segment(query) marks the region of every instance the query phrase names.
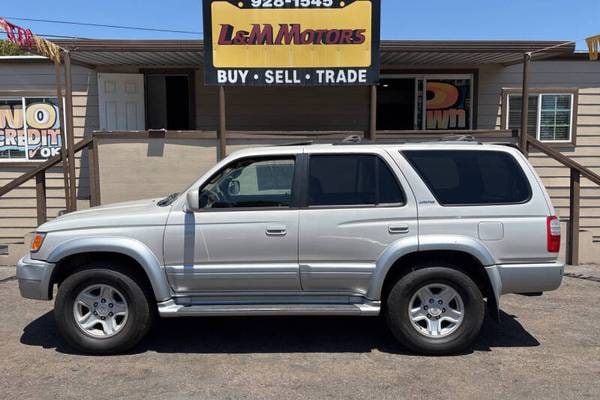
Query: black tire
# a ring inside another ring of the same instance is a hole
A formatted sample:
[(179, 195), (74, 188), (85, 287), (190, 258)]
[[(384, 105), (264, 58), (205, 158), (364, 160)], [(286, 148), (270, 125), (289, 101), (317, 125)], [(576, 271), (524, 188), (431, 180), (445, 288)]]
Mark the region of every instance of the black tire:
[[(412, 271), (404, 276), (395, 283), (388, 294), (385, 306), (385, 315), (387, 323), (394, 336), (410, 350), (418, 354), (431, 355), (445, 355), (458, 353), (466, 349), (474, 340), (480, 331), (484, 318), (485, 306), (482, 294), (477, 285), (470, 277), (456, 269), (449, 267), (426, 267)], [(412, 324), (409, 313), (409, 303), (418, 290), (429, 284), (441, 284), (449, 286), (459, 294), (464, 305), (464, 318), (461, 324), (452, 332), (446, 336), (438, 337), (428, 336), (418, 331)]]
[[(69, 345), (78, 350), (85, 353), (102, 355), (120, 353), (124, 352), (136, 345), (146, 334), (151, 327), (154, 314), (150, 305), (148, 289), (143, 287), (128, 275), (115, 270), (116, 267), (105, 263), (99, 263), (86, 266), (66, 278), (59, 287), (57, 296), (55, 301), (54, 314), (58, 330)], [(87, 287), (96, 284), (104, 284), (112, 286), (124, 296), (128, 306), (128, 315), (123, 327), (112, 336), (103, 338), (89, 335), (76, 323), (73, 307), (78, 294)]]

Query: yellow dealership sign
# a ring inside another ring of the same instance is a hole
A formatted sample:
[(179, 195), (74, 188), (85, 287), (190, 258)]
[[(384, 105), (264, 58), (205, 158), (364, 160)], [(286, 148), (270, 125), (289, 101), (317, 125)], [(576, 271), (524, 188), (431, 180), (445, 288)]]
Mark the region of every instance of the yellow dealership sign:
[(379, 46), (380, 0), (204, 0), (205, 66), (206, 83), (222, 85), (349, 85), (372, 84), (377, 82), (379, 71), (378, 50)]

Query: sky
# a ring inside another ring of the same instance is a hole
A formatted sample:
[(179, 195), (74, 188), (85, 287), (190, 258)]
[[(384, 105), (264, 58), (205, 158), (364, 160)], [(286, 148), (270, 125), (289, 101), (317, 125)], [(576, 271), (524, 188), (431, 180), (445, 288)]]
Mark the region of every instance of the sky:
[[(577, 40), (577, 50), (586, 50), (584, 38), (600, 33), (600, 0), (422, 0), (409, 2), (401, 0), (382, 0), (382, 39), (475, 40)], [(201, 0), (107, 0), (93, 1), (71, 0), (29, 0), (25, 3), (15, 1), (2, 1), (0, 15), (19, 25), (32, 29), (35, 33), (95, 38), (150, 39), (200, 39), (202, 34), (183, 34), (75, 26), (16, 20), (15, 18), (25, 18), (85, 22), (101, 24), (122, 25), (197, 32), (202, 32)]]

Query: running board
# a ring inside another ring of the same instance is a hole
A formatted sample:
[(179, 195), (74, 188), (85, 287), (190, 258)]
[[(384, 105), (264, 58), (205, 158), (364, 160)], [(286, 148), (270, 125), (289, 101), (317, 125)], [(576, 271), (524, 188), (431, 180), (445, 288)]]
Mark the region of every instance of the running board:
[(207, 316), (265, 316), (304, 315), (308, 316), (313, 315), (368, 316), (379, 315), (380, 309), (380, 302), (372, 302), (360, 304), (273, 304), (239, 305), (226, 304), (222, 305), (179, 305), (172, 299), (158, 304), (158, 310), (161, 317)]

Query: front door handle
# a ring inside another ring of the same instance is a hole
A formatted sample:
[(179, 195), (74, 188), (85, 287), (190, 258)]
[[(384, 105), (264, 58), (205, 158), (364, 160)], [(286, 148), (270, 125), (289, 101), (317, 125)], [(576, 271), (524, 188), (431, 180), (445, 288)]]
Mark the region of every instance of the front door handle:
[(409, 232), (409, 226), (407, 225), (392, 225), (388, 226), (388, 232), (391, 234), (404, 234)]
[(287, 232), (286, 227), (287, 226), (267, 226), (266, 231), (266, 235), (269, 236), (285, 236)]

